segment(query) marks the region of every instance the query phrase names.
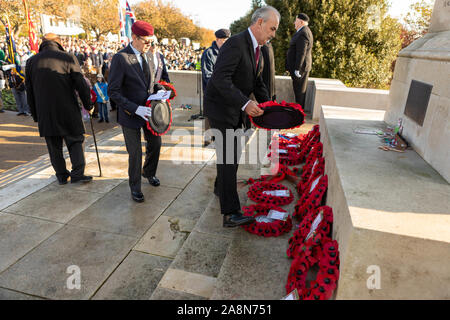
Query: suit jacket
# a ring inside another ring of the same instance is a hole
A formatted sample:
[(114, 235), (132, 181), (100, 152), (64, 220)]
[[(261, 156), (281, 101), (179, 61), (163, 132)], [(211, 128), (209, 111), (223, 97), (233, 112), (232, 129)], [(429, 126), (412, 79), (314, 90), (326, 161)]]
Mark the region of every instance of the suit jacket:
[(90, 97), (90, 90), (84, 79), (78, 62), (75, 56), (64, 51), (63, 47), (56, 42), (52, 41), (47, 41), (42, 43), (39, 49), (39, 53), (27, 60), (26, 69), (26, 79), (27, 99), (33, 119), (38, 122), (40, 136), (58, 136), (79, 135), (85, 133), (85, 129), (81, 117), (81, 112), (76, 93), (78, 94), (86, 110), (92, 109)]
[(270, 100), (267, 89), (262, 79), (262, 72), (264, 64), (261, 53), (257, 70), (256, 65), (254, 50), (249, 30), (245, 31), (234, 36), (227, 40), (220, 50), (211, 79), (208, 83), (204, 101), (205, 115), (209, 118), (232, 127), (236, 127), (243, 122), (244, 115), (241, 109), (249, 100), (250, 95), (253, 93), (258, 102), (265, 102)]
[(286, 71), (287, 69), (290, 73), (292, 77), (297, 69), (302, 73), (306, 72), (311, 71), (312, 63), (312, 59), (313, 37), (312, 33), (308, 26), (305, 26), (300, 30), (292, 37), (288, 51), (287, 55), (286, 64)]
[(150, 95), (159, 90), (165, 90), (162, 86), (155, 83), (155, 73), (153, 61), (153, 56), (150, 51), (146, 53), (148, 63), (150, 71), (150, 79), (145, 79), (143, 70), (132, 48), (129, 44), (126, 48), (115, 54), (112, 60), (108, 78), (108, 96), (117, 104), (118, 110), (118, 122), (123, 126), (135, 129), (145, 126), (146, 122), (139, 116), (134, 114), (139, 106), (145, 106), (147, 100)]
[(158, 51), (157, 55), (158, 63), (158, 67), (156, 71), (155, 82), (158, 83), (158, 81), (162, 80), (168, 83), (170, 83), (170, 80), (165, 62), (164, 56), (160, 53)]

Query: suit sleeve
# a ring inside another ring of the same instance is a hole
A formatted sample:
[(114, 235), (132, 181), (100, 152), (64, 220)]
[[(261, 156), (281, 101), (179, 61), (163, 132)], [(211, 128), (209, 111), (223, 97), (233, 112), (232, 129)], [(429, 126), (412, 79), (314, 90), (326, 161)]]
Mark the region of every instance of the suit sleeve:
[(120, 54), (116, 54), (113, 58), (111, 64), (109, 76), (108, 92), (108, 96), (119, 106), (125, 109), (127, 113), (134, 114), (139, 106), (135, 103), (132, 102), (122, 95), (121, 91), (122, 85), (124, 81), (125, 75), (125, 66), (124, 57)]
[(308, 39), (303, 35), (302, 35), (297, 39), (296, 44), (296, 56), (295, 67), (294, 71), (298, 70), (303, 73), (302, 67), (305, 61), (307, 53), (307, 47), (309, 43)]
[(26, 90), (27, 98), (27, 102), (29, 106), (30, 110), (32, 116), (34, 121), (37, 122), (37, 120), (38, 122), (35, 102), (34, 93), (31, 81), (32, 76), (31, 67), (32, 59), (28, 59), (25, 70), (26, 74), (25, 81)]
[(90, 90), (86, 83), (86, 82), (81, 72), (80, 66), (79, 66), (77, 58), (71, 54), (72, 60), (69, 65), (70, 76), (74, 85), (76, 91), (77, 91), (85, 109), (90, 111), (93, 107), (92, 103), (90, 99)]
[(217, 59), (213, 75), (210, 80), (211, 84), (220, 92), (220, 94), (224, 99), (226, 103), (241, 108), (249, 101), (249, 98), (244, 95), (233, 83), (232, 79), (235, 72), (236, 72), (242, 56), (242, 48), (240, 48), (236, 45), (227, 45), (227, 41), (224, 45)]

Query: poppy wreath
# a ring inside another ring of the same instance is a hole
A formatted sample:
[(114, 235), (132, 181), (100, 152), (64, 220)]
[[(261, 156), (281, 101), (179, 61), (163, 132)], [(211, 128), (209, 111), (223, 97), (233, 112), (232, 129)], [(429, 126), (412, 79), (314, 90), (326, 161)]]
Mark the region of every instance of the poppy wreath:
[(325, 160), (322, 156), (321, 158), (317, 158), (314, 162), (307, 165), (303, 168), (303, 171), (301, 179), (297, 186), (297, 191), (300, 195), (304, 194), (308, 184), (308, 181), (313, 181), (319, 177), (319, 176), (323, 176), (325, 173)]
[[(255, 182), (250, 188), (247, 194), (250, 199), (255, 202), (260, 203), (267, 203), (279, 206), (287, 205), (293, 202), (294, 196), (291, 190), (283, 185), (275, 183), (265, 182)], [(285, 190), (289, 192), (289, 197), (276, 196), (264, 194), (265, 191), (275, 191), (278, 190)]]
[[(170, 122), (168, 127), (166, 131), (162, 133), (159, 133), (154, 130), (150, 125), (149, 121), (146, 121), (146, 124), (147, 128), (153, 135), (158, 136), (162, 136), (166, 134), (170, 129), (172, 124), (173, 118), (173, 112), (170, 112)], [(151, 108), (151, 100), (149, 100), (146, 102), (146, 106), (149, 108)], [(171, 107), (170, 102), (168, 101), (167, 100), (170, 109)]]
[(320, 132), (317, 130), (313, 130), (312, 132), (311, 130), (311, 135), (307, 137), (304, 143), (302, 144), (299, 156), (302, 162), (306, 160), (305, 159), (315, 145), (319, 142), (320, 142)]
[[(287, 103), (283, 100), (280, 104), (275, 101), (267, 101), (267, 102), (259, 104), (258, 107), (262, 109), (279, 106), (281, 107), (290, 108), (298, 112), (297, 116), (302, 117), (303, 119), (298, 125), (288, 128), (290, 129), (299, 128), (304, 123), (304, 118), (305, 120), (306, 116), (303, 109), (300, 104), (291, 103)], [(269, 131), (273, 129), (262, 127), (256, 123), (255, 122), (253, 118), (254, 117), (249, 116), (249, 118), (251, 122), (254, 126), (259, 128), (262, 129)]]
[[(332, 296), (335, 289), (336, 289), (339, 278), (339, 264), (340, 266), (338, 244), (336, 241), (331, 241), (322, 239), (319, 233), (311, 239), (301, 248), (301, 252), (294, 260), (291, 266), (286, 287), (288, 293), (297, 288), (300, 300), (329, 300)], [(318, 263), (319, 270), (316, 279), (310, 282), (309, 287), (307, 286), (306, 279), (309, 270)]]
[[(247, 231), (253, 234), (265, 237), (277, 237), (289, 232), (292, 228), (292, 220), (289, 215), (286, 221), (278, 220), (268, 223), (255, 221), (255, 222), (249, 225), (241, 226)], [(243, 207), (243, 215), (245, 216), (252, 217), (267, 216), (271, 210), (275, 210), (281, 212), (288, 212), (274, 205), (270, 204), (258, 204), (245, 207)]]
[(289, 246), (286, 253), (289, 258), (295, 258), (299, 253), (299, 249), (306, 240), (307, 236), (310, 234), (313, 223), (320, 213), (324, 214), (322, 220), (319, 224), (315, 232), (321, 234), (322, 239), (331, 240), (330, 234), (331, 230), (331, 226), (333, 222), (333, 212), (331, 207), (325, 206), (324, 207), (320, 207), (315, 210), (311, 210), (305, 217), (300, 224), (299, 228), (295, 231), (293, 235), (289, 240)]
[(264, 175), (259, 178), (260, 179), (255, 179), (251, 178), (246, 181), (245, 182), (246, 185), (251, 185), (257, 182), (266, 182), (277, 183), (282, 181), (288, 176), (290, 176), (297, 180), (298, 176), (298, 170), (299, 169), (295, 168), (291, 170), (287, 167), (283, 165), (279, 165), (279, 169), (276, 175)]
[[(313, 180), (310, 180), (305, 189), (305, 192), (303, 192), (302, 196), (295, 206), (295, 210), (293, 216), (302, 219), (307, 215), (309, 211), (314, 210), (321, 205), (322, 200), (324, 195), (327, 190), (328, 186), (328, 177), (326, 174), (325, 176), (319, 177)], [(312, 191), (311, 189), (313, 185), (318, 179), (318, 183)]]
[[(283, 164), (287, 166), (296, 166), (302, 163), (303, 162), (303, 158), (301, 153), (300, 153), (295, 149), (288, 149), (286, 154), (278, 154), (278, 159), (280, 164)], [(272, 161), (277, 158), (274, 154), (274, 152), (272, 152), (268, 154), (268, 159), (269, 157)], [(282, 150), (284, 149), (279, 149)]]
[(167, 91), (171, 91), (171, 95), (169, 99), (169, 100), (173, 100), (177, 95), (177, 93), (173, 84), (166, 82), (162, 80), (161, 79), (158, 83), (162, 85), (166, 90)]

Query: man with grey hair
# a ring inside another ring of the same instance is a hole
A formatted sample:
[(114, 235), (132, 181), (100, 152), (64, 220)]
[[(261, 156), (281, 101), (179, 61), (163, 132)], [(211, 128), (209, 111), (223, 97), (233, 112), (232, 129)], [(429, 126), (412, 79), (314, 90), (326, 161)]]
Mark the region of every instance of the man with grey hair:
[[(229, 38), (223, 45), (220, 50), (211, 79), (208, 83), (206, 93), (204, 98), (205, 114), (209, 119), (212, 128), (221, 134), (220, 138), (216, 137), (217, 169), (217, 193), (220, 199), (221, 212), (223, 216), (223, 227), (234, 227), (254, 223), (254, 218), (243, 216), (237, 191), (237, 176), (238, 164), (241, 152), (240, 147), (240, 142), (234, 133), (241, 128), (245, 120), (245, 114), (254, 117), (261, 116), (264, 112), (257, 104), (270, 100), (269, 93), (262, 79), (263, 61), (260, 48), (274, 37), (280, 23), (280, 15), (275, 8), (267, 6), (259, 9), (253, 14), (251, 26), (243, 32)], [(253, 94), (258, 102), (254, 101), (248, 98)]]
[(291, 40), (286, 59), (286, 68), (290, 73), (292, 79), (296, 102), (304, 108), (309, 75), (312, 65), (312, 58), (313, 36), (311, 31), (308, 26), (309, 22), (309, 18), (305, 13), (300, 13), (295, 20), (294, 24), (297, 31)]

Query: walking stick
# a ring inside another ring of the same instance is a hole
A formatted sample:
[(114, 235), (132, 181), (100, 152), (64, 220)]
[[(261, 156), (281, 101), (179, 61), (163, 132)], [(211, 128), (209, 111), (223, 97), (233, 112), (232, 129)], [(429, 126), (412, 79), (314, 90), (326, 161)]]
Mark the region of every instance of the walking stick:
[(92, 116), (91, 114), (90, 116), (90, 120), (91, 128), (94, 140), (94, 141), (96, 152), (98, 163), (99, 169), (99, 173), (100, 171), (99, 177), (102, 177), (102, 172), (101, 168), (99, 155), (98, 150), (96, 139), (96, 138), (93, 125)]

